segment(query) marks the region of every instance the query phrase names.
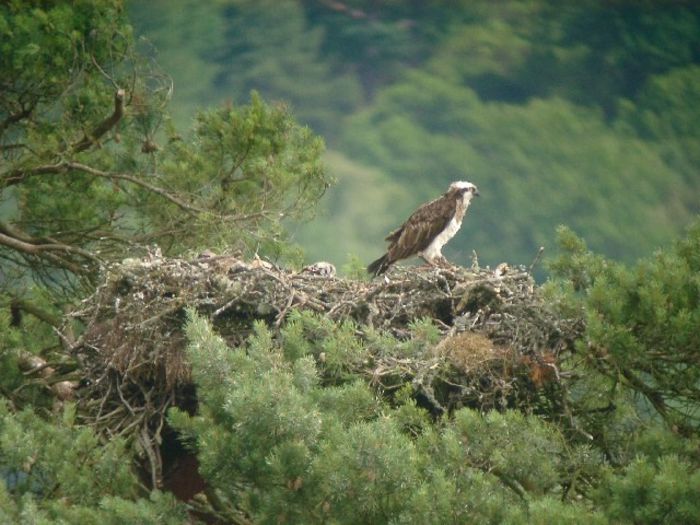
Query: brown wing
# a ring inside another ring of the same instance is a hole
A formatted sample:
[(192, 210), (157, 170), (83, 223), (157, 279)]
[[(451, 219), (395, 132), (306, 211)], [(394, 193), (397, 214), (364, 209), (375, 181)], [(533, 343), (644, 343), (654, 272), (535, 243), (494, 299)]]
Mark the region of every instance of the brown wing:
[(441, 197), (423, 205), (414, 212), (402, 226), (387, 236), (386, 240), (391, 242), (388, 251), (388, 257), (391, 262), (409, 257), (427, 248), (431, 241), (444, 229), (455, 214), (456, 200), (445, 195)]

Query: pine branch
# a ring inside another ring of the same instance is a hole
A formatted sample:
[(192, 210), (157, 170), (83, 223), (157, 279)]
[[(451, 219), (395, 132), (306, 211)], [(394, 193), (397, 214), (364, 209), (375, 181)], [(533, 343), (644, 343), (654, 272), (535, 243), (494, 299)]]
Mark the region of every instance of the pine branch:
[(123, 173), (114, 173), (102, 171), (84, 164), (73, 162), (63, 164), (64, 169), (71, 169), (83, 172), (98, 177), (114, 180), (123, 180), (148, 190), (164, 198), (179, 207), (184, 211), (194, 214), (199, 214), (210, 213), (210, 211), (190, 204), (181, 199), (171, 192), (161, 187), (153, 185), (135, 176)]
[(102, 261), (94, 254), (81, 248), (56, 241), (52, 239), (35, 239), (28, 236), (22, 232), (12, 235), (13, 230), (8, 228), (8, 225), (0, 223), (0, 243), (22, 252), (33, 255), (39, 255), (43, 252), (50, 251), (54, 251), (75, 254), (98, 263)]
[(49, 238), (34, 238), (22, 231), (0, 221), (0, 244), (27, 257), (37, 257), (45, 260), (56, 267), (63, 268), (76, 275), (85, 275), (91, 271), (82, 266), (73, 258), (63, 256), (76, 256), (100, 264), (102, 263), (101, 259), (91, 252), (75, 246), (59, 242)]
[(114, 101), (114, 110), (112, 114), (97, 125), (90, 133), (86, 133), (84, 137), (77, 143), (72, 146), (72, 153), (78, 153), (86, 150), (96, 143), (99, 139), (119, 122), (123, 116), (124, 110), (124, 101), (125, 93), (124, 89), (118, 89), (115, 94)]
[[(199, 207), (189, 203), (167, 189), (151, 184), (136, 176), (125, 173), (117, 173), (105, 171), (77, 162), (60, 162), (41, 166), (26, 170), (15, 170), (7, 174), (4, 182), (5, 186), (11, 186), (24, 182), (28, 177), (39, 175), (51, 175), (64, 174), (70, 170), (80, 171), (96, 177), (112, 180), (125, 181), (145, 189), (162, 197), (177, 206), (184, 211), (193, 215), (201, 214), (216, 215), (212, 210)], [(260, 211), (237, 215), (219, 214), (218, 218), (223, 221), (239, 222), (257, 219), (266, 219), (270, 220), (275, 217), (268, 211)]]
[(7, 128), (13, 124), (15, 124), (29, 117), (35, 108), (37, 103), (32, 103), (18, 111), (7, 116), (0, 124), (0, 136), (4, 133)]
[(11, 301), (11, 309), (25, 312), (48, 324), (53, 327), (57, 328), (61, 326), (61, 318), (46, 310), (41, 308), (29, 301), (15, 297)]

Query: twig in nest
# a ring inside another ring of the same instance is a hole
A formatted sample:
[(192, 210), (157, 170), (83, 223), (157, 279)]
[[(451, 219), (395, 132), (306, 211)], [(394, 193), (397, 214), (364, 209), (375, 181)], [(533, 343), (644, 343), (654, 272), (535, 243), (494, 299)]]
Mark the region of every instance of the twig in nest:
[(279, 328), (284, 320), (289, 309), (292, 305), (296, 296), (294, 290), (292, 289), (289, 295), (289, 299), (283, 308), (279, 312), (275, 321), (274, 326), (277, 328)]
[(128, 402), (123, 395), (120, 384), (122, 380), (118, 379), (117, 379), (115, 383), (119, 397), (124, 404), (132, 415), (136, 415), (134, 410)]
[(544, 250), (544, 246), (540, 246), (537, 253), (535, 257), (529, 266), (527, 272), (528, 274), (532, 274), (532, 272), (534, 268), (539, 262), (543, 254)]
[(151, 436), (149, 434), (146, 421), (139, 434), (139, 441), (148, 459), (150, 466), (151, 480), (153, 489), (161, 488), (160, 487), (162, 483), (161, 474), (162, 463), (158, 449), (152, 446)]

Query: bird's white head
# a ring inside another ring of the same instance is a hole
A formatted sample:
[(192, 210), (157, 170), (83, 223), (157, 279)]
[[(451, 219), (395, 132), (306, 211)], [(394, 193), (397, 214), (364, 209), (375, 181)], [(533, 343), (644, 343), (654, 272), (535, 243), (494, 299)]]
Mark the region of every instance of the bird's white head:
[(479, 196), (479, 192), (476, 186), (470, 182), (464, 181), (456, 181), (451, 183), (449, 187), (448, 192), (454, 192), (462, 196), (462, 197), (467, 203), (474, 196)]

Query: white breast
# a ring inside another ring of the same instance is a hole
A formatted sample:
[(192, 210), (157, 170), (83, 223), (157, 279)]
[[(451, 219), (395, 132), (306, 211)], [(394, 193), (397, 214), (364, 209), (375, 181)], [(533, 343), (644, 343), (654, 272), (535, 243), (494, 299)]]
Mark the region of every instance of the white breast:
[(438, 235), (435, 238), (430, 244), (422, 253), (423, 257), (428, 261), (432, 261), (442, 256), (441, 251), (444, 245), (457, 233), (461, 226), (461, 221), (452, 218), (445, 229)]

